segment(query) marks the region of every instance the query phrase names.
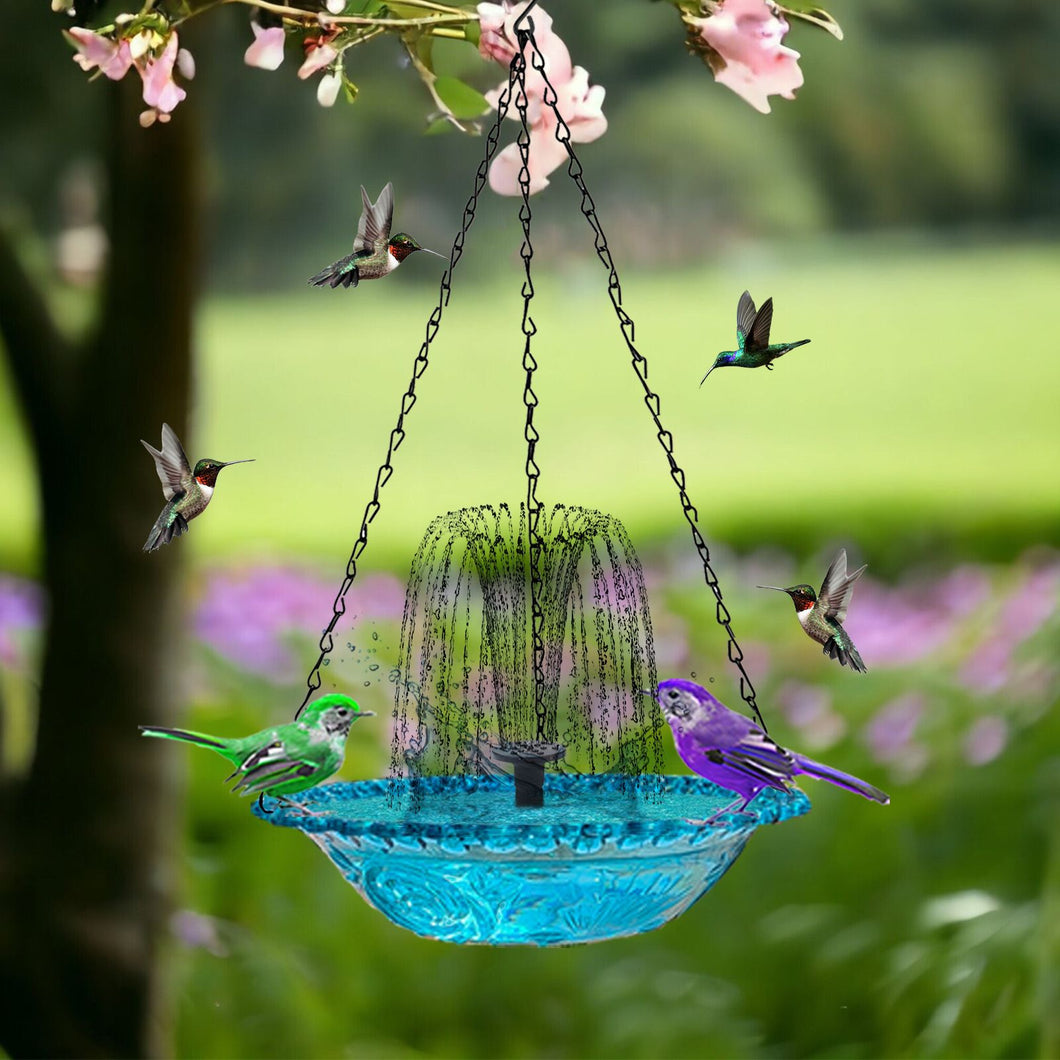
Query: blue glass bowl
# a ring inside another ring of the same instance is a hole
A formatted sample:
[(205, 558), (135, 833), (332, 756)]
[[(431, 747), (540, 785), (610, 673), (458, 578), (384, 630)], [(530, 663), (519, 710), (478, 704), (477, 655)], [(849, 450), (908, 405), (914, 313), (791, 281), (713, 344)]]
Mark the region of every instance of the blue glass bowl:
[(267, 812), (255, 805), (255, 812), (274, 825), (301, 829), (323, 850), (366, 901), (397, 924), (423, 936), (459, 943), (554, 946), (618, 938), (657, 928), (685, 911), (718, 881), (740, 853), (756, 827), (807, 813), (811, 803), (801, 791), (762, 791), (745, 814), (727, 814), (711, 827), (698, 824), (734, 798), (732, 793), (696, 776), (581, 776), (549, 774), (545, 779), (543, 808), (516, 808), (511, 777), (440, 777), (417, 780), (379, 780), (324, 785), (299, 794), (298, 798), (316, 817), (267, 799)]

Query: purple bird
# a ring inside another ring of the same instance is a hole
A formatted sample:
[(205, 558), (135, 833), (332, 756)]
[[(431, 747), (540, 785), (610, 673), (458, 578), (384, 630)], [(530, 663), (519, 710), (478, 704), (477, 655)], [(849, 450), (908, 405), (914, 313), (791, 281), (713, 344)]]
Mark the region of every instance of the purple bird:
[(823, 780), (882, 804), (888, 804), (890, 796), (861, 780), (781, 747), (747, 717), (729, 709), (704, 688), (688, 680), (667, 680), (659, 684), (655, 696), (673, 733), (678, 753), (687, 766), (703, 777), (737, 794), (737, 798), (704, 822), (711, 825), (722, 815), (729, 812), (742, 813), (759, 792), (767, 787), (787, 791), (795, 776), (801, 774)]

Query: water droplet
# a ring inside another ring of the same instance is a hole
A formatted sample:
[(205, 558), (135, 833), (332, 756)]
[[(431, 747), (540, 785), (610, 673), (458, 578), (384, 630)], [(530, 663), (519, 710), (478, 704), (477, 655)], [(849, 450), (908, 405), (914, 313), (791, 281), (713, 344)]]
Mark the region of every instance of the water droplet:
[(374, 672), (375, 671), (379, 670), (379, 664), (372, 664), (369, 666), (369, 670)]
[(371, 685), (371, 681), (366, 680), (365, 682), (364, 680), (364, 686), (366, 687), (370, 687)]
[(372, 635), (372, 639), (374, 640), (378, 640), (379, 636), (378, 632), (373, 632)]
[(709, 683), (714, 683), (715, 678), (712, 676), (708, 678)]
[(347, 646), (348, 650), (353, 651), (357, 650), (356, 649), (354, 644), (350, 642), (347, 642)]
[(327, 667), (328, 666), (330, 665), (330, 659), (324, 659), (323, 662), (323, 666)]
[(691, 676), (694, 680), (697, 676), (696, 672), (691, 672)]

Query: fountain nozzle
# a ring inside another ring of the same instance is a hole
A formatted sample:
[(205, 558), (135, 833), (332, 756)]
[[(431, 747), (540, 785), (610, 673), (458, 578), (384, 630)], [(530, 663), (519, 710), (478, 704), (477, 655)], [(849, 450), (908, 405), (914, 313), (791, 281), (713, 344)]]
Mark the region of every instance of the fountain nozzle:
[(543, 807), (544, 768), (546, 764), (563, 758), (566, 749), (564, 745), (538, 741), (513, 741), (496, 745), (493, 749), (494, 756), (497, 760), (514, 765), (515, 792), (515, 806), (520, 807)]

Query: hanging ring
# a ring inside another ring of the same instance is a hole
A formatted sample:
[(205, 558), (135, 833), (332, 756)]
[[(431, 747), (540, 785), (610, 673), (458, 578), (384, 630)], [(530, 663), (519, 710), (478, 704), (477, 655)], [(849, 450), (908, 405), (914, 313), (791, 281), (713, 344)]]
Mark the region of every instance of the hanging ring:
[(524, 21), (528, 24), (526, 32), (532, 35), (534, 27), (533, 20), (528, 17), (533, 8), (537, 6), (538, 0), (531, 0), (531, 1), (513, 25), (513, 29), (518, 33), (521, 31)]

